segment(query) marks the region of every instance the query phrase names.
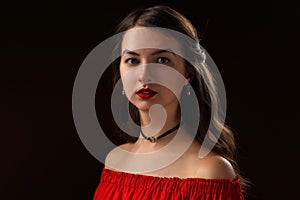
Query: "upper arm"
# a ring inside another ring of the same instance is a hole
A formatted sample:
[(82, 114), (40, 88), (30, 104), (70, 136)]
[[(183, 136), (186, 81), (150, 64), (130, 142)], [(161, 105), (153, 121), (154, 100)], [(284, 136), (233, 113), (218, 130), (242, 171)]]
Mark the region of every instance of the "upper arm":
[(232, 180), (235, 178), (236, 174), (234, 169), (230, 162), (221, 156), (217, 155), (215, 155), (207, 158), (206, 157), (204, 162), (201, 162), (201, 166), (199, 168), (198, 173), (202, 176), (206, 178), (215, 179), (228, 179)]
[(105, 160), (104, 167), (105, 168), (113, 170), (114, 169), (110, 167), (109, 160), (111, 160), (111, 157), (112, 159), (114, 149), (112, 149), (106, 156)]
[(108, 169), (115, 170), (117, 170), (114, 167), (118, 168), (119, 165), (123, 165), (122, 164), (124, 160), (124, 157), (123, 157), (117, 152), (121, 149), (127, 151), (129, 151), (129, 147), (128, 143), (121, 145), (114, 148), (108, 153), (105, 159), (104, 167)]

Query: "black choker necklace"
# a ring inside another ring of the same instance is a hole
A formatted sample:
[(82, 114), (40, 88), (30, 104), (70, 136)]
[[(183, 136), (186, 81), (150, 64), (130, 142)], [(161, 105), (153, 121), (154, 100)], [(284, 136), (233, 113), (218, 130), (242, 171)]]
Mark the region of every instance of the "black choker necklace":
[(161, 135), (157, 137), (151, 136), (149, 137), (145, 135), (142, 131), (141, 129), (141, 132), (142, 136), (147, 140), (151, 141), (150, 142), (154, 143), (159, 139), (168, 135), (179, 128), (180, 124), (179, 122), (176, 126), (167, 131)]

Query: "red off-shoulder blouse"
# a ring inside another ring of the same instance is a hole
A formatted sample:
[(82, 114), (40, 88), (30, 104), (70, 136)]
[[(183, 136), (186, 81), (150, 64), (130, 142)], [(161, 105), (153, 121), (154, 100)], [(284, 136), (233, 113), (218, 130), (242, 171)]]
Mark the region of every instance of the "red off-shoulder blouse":
[(194, 178), (164, 177), (152, 176), (115, 171), (103, 167), (100, 182), (94, 194), (94, 200), (168, 200), (244, 200), (240, 187), (238, 175), (233, 180), (225, 179), (216, 179)]

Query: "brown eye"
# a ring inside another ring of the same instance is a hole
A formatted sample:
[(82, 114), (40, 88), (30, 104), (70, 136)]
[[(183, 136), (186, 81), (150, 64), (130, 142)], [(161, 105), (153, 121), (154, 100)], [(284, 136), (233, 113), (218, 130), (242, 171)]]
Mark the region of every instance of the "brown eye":
[(138, 64), (139, 62), (137, 59), (133, 58), (129, 58), (125, 60), (125, 63), (127, 63), (131, 65)]
[(169, 62), (169, 59), (164, 57), (160, 57), (159, 59), (158, 57), (158, 63), (164, 64)]

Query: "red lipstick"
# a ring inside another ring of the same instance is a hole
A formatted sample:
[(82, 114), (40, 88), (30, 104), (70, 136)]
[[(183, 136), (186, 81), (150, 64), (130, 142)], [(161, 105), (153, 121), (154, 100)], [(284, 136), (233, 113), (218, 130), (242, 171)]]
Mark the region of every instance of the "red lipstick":
[(136, 92), (136, 93), (139, 97), (143, 99), (147, 99), (151, 98), (158, 93), (148, 88), (141, 88), (141, 89)]

